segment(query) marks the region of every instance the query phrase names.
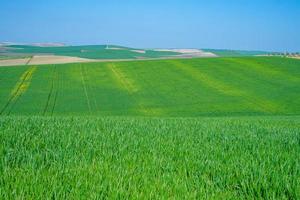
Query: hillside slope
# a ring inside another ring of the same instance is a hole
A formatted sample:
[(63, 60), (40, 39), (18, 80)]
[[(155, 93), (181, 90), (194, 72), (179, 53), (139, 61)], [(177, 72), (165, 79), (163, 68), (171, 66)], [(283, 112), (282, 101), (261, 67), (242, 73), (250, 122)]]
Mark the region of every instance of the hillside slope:
[(300, 115), (300, 60), (284, 58), (268, 57), (250, 57), (248, 58), (217, 58), (178, 60), (166, 60), (94, 63), (55, 65), (16, 67), (0, 67), (0, 107), (1, 115), (86, 115), (109, 116), (189, 116), (222, 116), (245, 115)]

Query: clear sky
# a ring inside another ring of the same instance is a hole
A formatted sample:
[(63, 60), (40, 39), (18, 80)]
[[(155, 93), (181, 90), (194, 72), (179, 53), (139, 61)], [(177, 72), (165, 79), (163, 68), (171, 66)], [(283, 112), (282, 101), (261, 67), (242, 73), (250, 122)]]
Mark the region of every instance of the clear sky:
[(282, 51), (300, 51), (300, 0), (118, 0), (19, 0), (0, 0), (0, 41), (33, 43), (31, 42), (61, 42), (69, 44), (113, 44), (144, 48), (164, 47), (175, 48), (205, 48)]

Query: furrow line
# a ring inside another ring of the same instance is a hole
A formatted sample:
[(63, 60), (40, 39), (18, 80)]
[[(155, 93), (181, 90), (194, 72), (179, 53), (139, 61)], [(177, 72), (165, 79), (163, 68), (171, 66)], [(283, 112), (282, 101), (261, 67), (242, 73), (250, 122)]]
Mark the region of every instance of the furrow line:
[(51, 111), (51, 116), (53, 116), (54, 110), (57, 104), (57, 100), (61, 83), (60, 75), (58, 71), (56, 71), (56, 78), (55, 76), (56, 80), (56, 84), (57, 86), (54, 96), (53, 105)]
[(43, 115), (45, 115), (48, 109), (48, 107), (50, 103), (53, 91), (55, 79), (56, 68), (58, 67), (54, 66), (51, 78), (52, 81), (49, 94), (48, 95), (46, 104), (44, 108)]
[(84, 77), (85, 77), (88, 89), (91, 91), (92, 100), (95, 110), (96, 111), (100, 110), (99, 109), (96, 98), (95, 93), (96, 95), (96, 90), (94, 86), (91, 84), (89, 76), (87, 71), (85, 67), (83, 67), (83, 69)]
[(87, 88), (84, 75), (83, 71), (83, 67), (84, 66), (80, 65), (80, 69), (82, 82), (86, 98), (89, 111), (90, 115), (91, 113), (91, 109), (90, 100), (88, 95)]

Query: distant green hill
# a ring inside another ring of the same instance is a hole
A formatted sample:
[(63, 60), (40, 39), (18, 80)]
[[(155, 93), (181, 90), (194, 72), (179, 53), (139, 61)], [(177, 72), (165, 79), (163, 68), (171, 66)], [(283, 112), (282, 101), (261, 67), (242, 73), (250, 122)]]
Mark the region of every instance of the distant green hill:
[(171, 56), (180, 55), (180, 53), (172, 52), (168, 52), (148, 50), (141, 50), (145, 53), (137, 52), (138, 49), (129, 48), (120, 46), (109, 45), (107, 49), (107, 45), (98, 45), (76, 46), (49, 47), (30, 46), (26, 45), (11, 45), (9, 51), (9, 52), (14, 53), (29, 55), (40, 54), (49, 54), (65, 56), (72, 56), (91, 59), (125, 59), (146, 58), (150, 58), (167, 57)]
[[(70, 56), (91, 59), (126, 59), (149, 58), (160, 58), (178, 56), (184, 56), (185, 54), (177, 52), (167, 51), (159, 51), (147, 49), (137, 49), (114, 45), (95, 45), (73, 46), (68, 46), (46, 47), (26, 45), (10, 45), (4, 50), (0, 51), (0, 58), (12, 58), (19, 57), (30, 56), (38, 54), (48, 54), (64, 56)], [(213, 53), (220, 57), (237, 57), (246, 56), (265, 55), (270, 52), (258, 51), (252, 51), (230, 50), (204, 49), (201, 49), (204, 51)]]

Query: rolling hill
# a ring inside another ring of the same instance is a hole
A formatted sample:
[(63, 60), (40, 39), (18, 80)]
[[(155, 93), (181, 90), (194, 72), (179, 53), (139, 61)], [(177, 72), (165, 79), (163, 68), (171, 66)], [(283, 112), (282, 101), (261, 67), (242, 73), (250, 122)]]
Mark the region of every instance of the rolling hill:
[(280, 57), (223, 57), (217, 58), (185, 59), (114, 62), (86, 63), (0, 67), (0, 199), (174, 199), (300, 199), (300, 168), (300, 137), (300, 60)]
[(1, 94), (0, 105), (2, 115), (82, 115), (115, 116), (123, 115), (128, 116), (201, 116), (262, 115), (295, 115), (300, 114), (300, 81), (299, 70), (300, 60), (274, 57), (243, 57), (239, 58), (216, 58), (177, 60), (163, 60), (95, 63), (15, 67), (0, 67)]

